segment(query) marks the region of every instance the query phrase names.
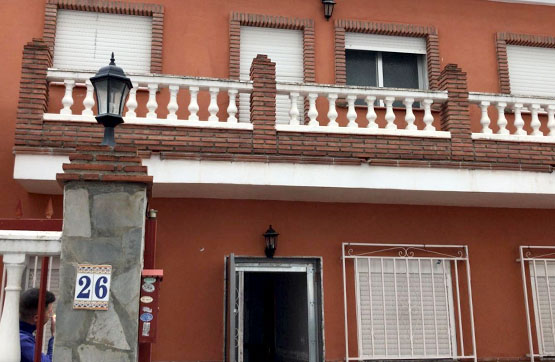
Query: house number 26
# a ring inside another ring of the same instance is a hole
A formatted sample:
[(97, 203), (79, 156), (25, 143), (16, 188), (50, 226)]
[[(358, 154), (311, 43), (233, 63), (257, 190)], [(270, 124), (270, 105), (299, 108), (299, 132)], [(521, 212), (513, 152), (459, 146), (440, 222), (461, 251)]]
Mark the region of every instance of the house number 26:
[(74, 309), (82, 309), (107, 310), (109, 300), (111, 276), (112, 267), (109, 265), (79, 265), (77, 272), (75, 284)]
[[(97, 278), (94, 278), (94, 275), (85, 275), (81, 275), (78, 280), (79, 287), (80, 289), (76, 299), (83, 300), (103, 300), (107, 297), (108, 291), (107, 287), (109, 280), (107, 276), (101, 276)], [(91, 288), (92, 284), (92, 280), (95, 280), (94, 284), (94, 288)], [(91, 297), (91, 289), (93, 293)]]

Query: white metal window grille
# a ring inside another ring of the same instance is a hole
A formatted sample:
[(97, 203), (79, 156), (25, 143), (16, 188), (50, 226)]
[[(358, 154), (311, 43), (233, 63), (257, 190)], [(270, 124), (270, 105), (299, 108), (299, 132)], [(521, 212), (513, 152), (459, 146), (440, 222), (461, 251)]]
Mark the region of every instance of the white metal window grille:
[(122, 67), (126, 72), (135, 73), (150, 73), (152, 30), (152, 18), (148, 16), (141, 16), (103, 13), (69, 10), (58, 10), (54, 50), (53, 67), (61, 69), (84, 70), (98, 70), (101, 66), (106, 66), (109, 62), (111, 52), (114, 52), (117, 65)]
[(517, 95), (544, 96), (551, 97), (555, 97), (555, 90), (553, 86), (555, 82), (555, 49), (549, 48), (511, 45), (507, 45), (507, 57), (508, 63), (511, 93)]
[[(428, 89), (428, 83), (426, 65), (426, 42), (425, 38), (382, 35), (347, 32), (345, 38), (345, 50), (352, 50), (367, 52), (369, 58), (367, 64), (375, 74), (375, 79), (371, 80), (373, 84), (359, 84), (357, 76), (348, 73), (352, 73), (351, 68), (356, 65), (349, 58), (352, 54), (346, 51), (346, 62), (348, 77), (347, 84), (366, 86), (406, 88)], [(410, 61), (405, 60), (398, 64), (395, 54), (414, 54), (415, 64), (411, 66)], [(405, 83), (407, 78), (414, 78), (419, 86), (407, 86)], [(386, 79), (389, 67), (393, 70), (389, 73), (399, 73), (404, 76), (398, 79), (393, 75), (388, 76), (392, 79)], [(406, 72), (412, 73), (412, 67), (414, 74), (407, 76)], [(387, 63), (390, 61), (394, 62), (391, 64)], [(400, 81), (399, 85), (395, 84)]]
[[(534, 358), (555, 357), (555, 247), (535, 246), (520, 246), (520, 260), (526, 311), (530, 354), (531, 362)], [(530, 297), (532, 299), (533, 317), (531, 313), (529, 301)], [(535, 328), (532, 327), (532, 319), (534, 322)]]
[[(343, 243), (343, 265), (346, 341), (346, 357), (348, 361), (364, 360), (415, 359), (476, 359), (474, 328), (470, 282), (470, 272), (466, 246), (440, 246)], [(349, 328), (347, 320), (352, 312), (347, 309), (348, 294), (347, 264), (352, 259), (357, 327), (357, 356), (349, 356), (348, 336)], [(467, 306), (469, 310), (469, 327), (463, 328), (462, 310), (461, 305)], [(461, 285), (465, 288), (468, 299), (462, 302)], [(465, 354), (465, 346), (471, 346), (472, 354)]]
[[(280, 29), (248, 26), (242, 26), (240, 32), (240, 80), (250, 80), (250, 70), (253, 59), (259, 54), (267, 55), (272, 62), (276, 63), (276, 81), (281, 82), (293, 82), (300, 83), (304, 81), (303, 62), (303, 33), (299, 30)], [(289, 114), (291, 107), (291, 103), (288, 95), (282, 95), (280, 94), (276, 96), (276, 122), (280, 124), (288, 124), (290, 119)], [(248, 94), (239, 94), (239, 122), (250, 122), (250, 100)], [(304, 102), (301, 96), (298, 102), (298, 109), (302, 111)]]

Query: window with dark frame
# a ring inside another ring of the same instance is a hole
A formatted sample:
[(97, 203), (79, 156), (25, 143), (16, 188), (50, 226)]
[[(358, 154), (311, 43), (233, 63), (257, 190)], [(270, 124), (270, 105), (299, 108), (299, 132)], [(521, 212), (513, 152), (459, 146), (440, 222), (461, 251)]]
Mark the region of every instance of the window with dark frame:
[[(423, 37), (398, 36), (367, 33), (346, 32), (345, 37), (345, 55), (346, 85), (357, 86), (414, 89), (428, 89), (428, 84), (426, 55), (427, 57), (427, 40)], [(394, 107), (403, 107), (402, 102), (398, 100), (394, 103)], [(355, 104), (360, 105), (366, 104), (360, 98)], [(416, 108), (420, 107), (419, 102), (412, 105)], [(375, 105), (383, 105), (383, 102), (377, 101)]]
[(346, 63), (347, 85), (366, 86), (397, 88), (423, 89), (425, 84), (422, 74), (422, 65), (424, 62), (424, 55), (417, 54), (373, 51), (346, 49)]
[[(425, 55), (419, 54), (346, 49), (346, 85), (380, 87), (418, 89), (423, 89), (427, 88), (424, 65), (425, 63)], [(403, 105), (401, 101), (395, 101), (393, 107), (402, 107)], [(364, 100), (358, 99), (355, 105), (365, 105)], [(413, 106), (416, 108), (420, 108), (420, 103), (416, 102)], [(376, 101), (377, 106), (382, 104), (378, 101)]]

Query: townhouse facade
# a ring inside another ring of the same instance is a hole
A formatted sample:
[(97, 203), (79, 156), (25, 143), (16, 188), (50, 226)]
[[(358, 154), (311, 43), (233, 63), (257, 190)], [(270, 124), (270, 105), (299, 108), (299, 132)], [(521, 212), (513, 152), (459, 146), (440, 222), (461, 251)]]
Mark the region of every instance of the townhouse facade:
[[(154, 181), (149, 207), (158, 210), (157, 267), (164, 268), (157, 341), (152, 348), (153, 361), (239, 361), (498, 360), (516, 361), (555, 356), (555, 226), (551, 218), (555, 215), (555, 33), (551, 24), (555, 11), (552, 1), (429, 0), (337, 0), (330, 17), (325, 16), (323, 1), (184, 0), (116, 1), (92, 0), (9, 0), (2, 4), (0, 30), (3, 34), (3, 88), (0, 105), (4, 119), (2, 153), (3, 217), (12, 217), (18, 204), (26, 217), (39, 217), (51, 199), (55, 217), (62, 217), (62, 190), (55, 178), (69, 160), (88, 164), (75, 150), (101, 143), (103, 129), (95, 120), (95, 99), (89, 78), (109, 61), (111, 51), (133, 83), (122, 124), (116, 128), (116, 144), (136, 150)], [(269, 226), (279, 234), (273, 258), (266, 257), (264, 234)], [(108, 153), (90, 172), (112, 171), (113, 159)]]

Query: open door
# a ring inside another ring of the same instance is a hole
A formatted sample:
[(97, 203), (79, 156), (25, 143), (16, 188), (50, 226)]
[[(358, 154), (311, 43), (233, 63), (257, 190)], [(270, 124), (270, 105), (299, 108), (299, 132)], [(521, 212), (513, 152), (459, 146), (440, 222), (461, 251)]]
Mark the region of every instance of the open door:
[(226, 362), (318, 362), (323, 360), (323, 339), (321, 305), (321, 292), (318, 262), (313, 260), (273, 259), (249, 258), (241, 257), (236, 259), (233, 254), (226, 258), (227, 287), (226, 292)]

